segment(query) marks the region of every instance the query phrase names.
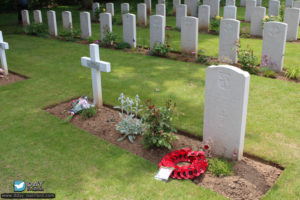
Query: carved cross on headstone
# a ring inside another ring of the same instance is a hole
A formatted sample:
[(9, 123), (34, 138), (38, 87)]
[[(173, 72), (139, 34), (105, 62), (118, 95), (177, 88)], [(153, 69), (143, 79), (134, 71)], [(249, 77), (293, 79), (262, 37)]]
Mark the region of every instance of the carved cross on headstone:
[(111, 70), (111, 66), (109, 62), (102, 61), (100, 60), (99, 51), (99, 46), (96, 44), (90, 44), (90, 58), (86, 57), (81, 57), (81, 62), (82, 66), (86, 67), (91, 68), (92, 78), (93, 95), (94, 101), (94, 105), (98, 107), (98, 108), (103, 106), (102, 94), (101, 79), (101, 72), (110, 72)]
[(8, 68), (6, 58), (5, 50), (8, 49), (9, 49), (9, 47), (8, 43), (3, 41), (2, 31), (0, 31), (0, 56), (1, 60), (2, 68), (4, 71), (5, 75), (9, 74), (8, 73)]

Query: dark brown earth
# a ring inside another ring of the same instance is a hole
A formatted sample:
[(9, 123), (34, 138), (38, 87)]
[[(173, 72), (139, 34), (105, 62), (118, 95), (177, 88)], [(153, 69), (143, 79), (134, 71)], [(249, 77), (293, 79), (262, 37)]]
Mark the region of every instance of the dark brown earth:
[(9, 72), (9, 74), (3, 77), (0, 77), (0, 86), (1, 86), (13, 83), (14, 82), (20, 81), (26, 79), (26, 78), (20, 75), (16, 74), (12, 72)]
[[(212, 190), (222, 195), (231, 199), (260, 199), (270, 189), (282, 172), (282, 170), (274, 166), (263, 163), (250, 158), (244, 157), (241, 162), (236, 162), (233, 168), (234, 172), (232, 176), (222, 177), (216, 177), (207, 172), (200, 177), (196, 178), (193, 182), (198, 185)], [(117, 111), (107, 107), (99, 108), (96, 115), (89, 119), (84, 120), (77, 114), (71, 121), (72, 124), (93, 134), (132, 153), (142, 157), (154, 163), (158, 164), (167, 153), (172, 151), (187, 147), (197, 150), (201, 147), (201, 141), (190, 137), (179, 134), (175, 134), (180, 138), (174, 142), (171, 150), (163, 149), (145, 149), (142, 144), (142, 137), (137, 137), (132, 145), (127, 139), (120, 142), (116, 140), (122, 135), (115, 129), (115, 125), (120, 121), (120, 117)], [(70, 101), (46, 108), (46, 111), (60, 118), (64, 119), (69, 115), (70, 105)], [(181, 181), (179, 180), (171, 180), (174, 181)]]

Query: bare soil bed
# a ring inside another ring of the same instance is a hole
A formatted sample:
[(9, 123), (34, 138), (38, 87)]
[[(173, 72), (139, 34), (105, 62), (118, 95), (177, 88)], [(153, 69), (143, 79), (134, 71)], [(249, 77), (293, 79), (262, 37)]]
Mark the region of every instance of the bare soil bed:
[(22, 76), (12, 72), (8, 72), (10, 73), (6, 76), (2, 77), (0, 77), (0, 86), (1, 86), (13, 83), (14, 82), (20, 81), (26, 79), (26, 77)]
[[(221, 177), (217, 177), (207, 172), (203, 175), (191, 181), (202, 187), (208, 188), (230, 199), (260, 199), (273, 185), (282, 172), (282, 168), (267, 164), (264, 162), (260, 162), (255, 159), (245, 157), (239, 162), (235, 162), (233, 169), (234, 172), (232, 176)], [(74, 116), (71, 123), (81, 129), (83, 129), (99, 137), (132, 153), (142, 157), (156, 164), (158, 164), (165, 155), (169, 152), (183, 148), (188, 147), (192, 148), (194, 150), (199, 150), (201, 146), (201, 141), (197, 139), (178, 133), (177, 135), (179, 139), (174, 142), (171, 150), (165, 149), (144, 149), (142, 142), (142, 137), (137, 137), (133, 144), (126, 140), (119, 142), (116, 140), (122, 135), (115, 129), (115, 125), (121, 120), (117, 110), (115, 110), (107, 106), (106, 106), (101, 109), (99, 109), (96, 115), (84, 121), (79, 115)], [(45, 108), (46, 111), (62, 119), (64, 119), (70, 115), (70, 101)], [(181, 180), (170, 180), (173, 181), (183, 181)]]

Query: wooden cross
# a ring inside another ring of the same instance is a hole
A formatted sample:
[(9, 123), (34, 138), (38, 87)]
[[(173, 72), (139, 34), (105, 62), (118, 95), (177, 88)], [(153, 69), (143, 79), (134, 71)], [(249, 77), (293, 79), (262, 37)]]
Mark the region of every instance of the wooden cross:
[(101, 81), (101, 72), (111, 72), (111, 66), (109, 62), (102, 61), (100, 60), (99, 51), (99, 46), (96, 44), (90, 44), (90, 58), (86, 57), (81, 57), (81, 62), (82, 66), (86, 67), (91, 68), (92, 78), (93, 95), (94, 101), (94, 105), (98, 107), (99, 108), (103, 106), (102, 94)]
[(8, 73), (8, 70), (5, 51), (7, 49), (9, 49), (9, 47), (8, 43), (3, 41), (2, 31), (0, 31), (0, 56), (3, 70), (4, 70), (5, 75), (9, 74)]

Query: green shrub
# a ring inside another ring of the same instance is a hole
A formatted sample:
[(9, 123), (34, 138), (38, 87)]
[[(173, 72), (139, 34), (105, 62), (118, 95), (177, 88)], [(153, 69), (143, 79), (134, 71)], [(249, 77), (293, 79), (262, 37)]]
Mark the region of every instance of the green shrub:
[(285, 76), (291, 79), (300, 80), (300, 68), (298, 67), (293, 66), (295, 67), (290, 67), (286, 69)]
[(260, 70), (261, 73), (262, 71), (263, 75), (264, 76), (268, 78), (276, 78), (276, 74), (274, 70), (273, 72), (273, 70), (266, 67), (262, 67)]
[(146, 110), (142, 117), (143, 122), (146, 126), (146, 129), (142, 136), (144, 136), (143, 141), (144, 145), (146, 148), (151, 147), (165, 147), (169, 149), (171, 149), (171, 143), (178, 137), (173, 134), (176, 130), (175, 128), (171, 126), (172, 117), (174, 108), (175, 108), (176, 104), (171, 105), (171, 100), (168, 100), (165, 107), (158, 107), (158, 108), (151, 104), (151, 100), (150, 99), (147, 103)]
[(246, 67), (255, 66), (255, 65), (257, 61), (257, 57), (254, 55), (253, 50), (248, 47), (246, 48), (248, 49), (242, 49), (238, 50), (238, 55), (239, 61), (242, 66), (242, 67)]
[(98, 18), (97, 22), (99, 20), (101, 12), (101, 8), (99, 7), (98, 6), (95, 10), (95, 16), (97, 20)]
[(119, 42), (118, 44), (117, 42), (115, 48), (118, 49), (122, 49), (131, 48), (131, 45), (129, 43), (125, 42)]
[(68, 41), (75, 41), (76, 39), (80, 39), (80, 31), (78, 30), (68, 29), (64, 29), (66, 30), (62, 30), (59, 35), (65, 40)]
[(204, 50), (200, 50), (200, 51), (196, 60), (196, 62), (198, 62), (202, 64), (208, 64), (208, 59)]
[(259, 73), (259, 69), (255, 67), (242, 67), (243, 70), (249, 72), (251, 74), (257, 75)]
[(104, 37), (101, 43), (102, 46), (111, 46), (115, 43), (118, 38), (118, 35), (116, 33), (112, 32), (109, 32), (111, 31), (107, 28), (109, 27), (106, 27), (104, 33), (105, 36)]
[(230, 162), (224, 158), (210, 158), (212, 159), (208, 159), (208, 168), (207, 170), (216, 176), (220, 176), (220, 175), (224, 176), (228, 176), (233, 174), (233, 172), (232, 168), (234, 164), (233, 162)]
[(210, 30), (212, 31), (216, 31), (214, 32), (219, 33), (220, 26), (220, 22), (222, 18), (223, 20), (223, 17), (217, 16), (216, 17), (211, 19), (210, 22)]
[(29, 25), (24, 28), (24, 30), (25, 34), (37, 36), (46, 36), (48, 35), (47, 30), (47, 26), (43, 25), (45, 24), (35, 23), (33, 23)]
[(167, 55), (172, 49), (169, 44), (154, 43), (152, 50), (150, 52), (151, 55), (156, 56), (161, 56), (166, 57)]
[(85, 120), (94, 116), (95, 116), (95, 115), (97, 112), (97, 108), (93, 106), (87, 109), (82, 110), (80, 114), (81, 118)]

